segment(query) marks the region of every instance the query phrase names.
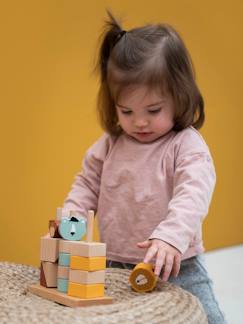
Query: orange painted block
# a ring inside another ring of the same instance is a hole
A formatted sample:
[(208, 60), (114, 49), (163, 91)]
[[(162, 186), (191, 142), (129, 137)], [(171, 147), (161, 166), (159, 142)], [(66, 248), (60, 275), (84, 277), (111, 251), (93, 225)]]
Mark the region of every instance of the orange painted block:
[(71, 255), (87, 257), (95, 257), (106, 256), (106, 244), (104, 243), (97, 242), (73, 241), (70, 245), (70, 253)]
[(106, 257), (92, 257), (88, 258), (88, 257), (75, 256), (71, 256), (70, 263), (70, 269), (84, 270), (87, 271), (106, 270)]
[(104, 284), (90, 284), (88, 285), (70, 282), (69, 281), (68, 292), (67, 294), (70, 296), (82, 298), (89, 298), (100, 297), (104, 296)]
[(148, 264), (142, 263), (138, 263), (133, 270), (130, 275), (129, 280), (133, 289), (138, 292), (146, 292), (151, 291), (155, 288), (157, 281), (158, 277), (154, 274), (153, 267), (153, 265), (149, 263)]
[(58, 258), (59, 252), (59, 240), (58, 238), (42, 237), (41, 236), (40, 253), (40, 260), (43, 261), (56, 262)]
[(91, 271), (76, 270), (70, 269), (69, 274), (69, 281), (76, 283), (85, 284), (91, 284), (104, 283), (105, 281), (105, 270)]

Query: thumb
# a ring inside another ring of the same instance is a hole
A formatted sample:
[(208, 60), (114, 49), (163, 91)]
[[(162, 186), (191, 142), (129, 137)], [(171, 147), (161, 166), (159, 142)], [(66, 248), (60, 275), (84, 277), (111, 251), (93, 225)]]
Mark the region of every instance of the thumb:
[(151, 246), (152, 242), (148, 240), (145, 241), (136, 243), (138, 244), (136, 245), (141, 248), (149, 248)]

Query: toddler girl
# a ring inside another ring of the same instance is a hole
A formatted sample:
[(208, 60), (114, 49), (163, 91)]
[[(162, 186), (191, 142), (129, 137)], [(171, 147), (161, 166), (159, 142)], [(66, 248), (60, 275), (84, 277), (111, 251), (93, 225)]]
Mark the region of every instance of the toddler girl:
[(83, 161), (82, 170), (77, 174), (71, 190), (65, 200), (63, 208), (67, 210), (75, 210), (86, 216), (89, 208), (97, 212), (101, 241), (107, 243), (107, 267), (123, 267), (131, 269), (139, 262), (154, 262), (156, 275), (161, 275), (162, 280), (175, 283), (197, 296), (205, 308), (210, 323), (224, 323), (224, 319), (213, 294), (211, 282), (205, 269), (201, 255), (204, 251), (202, 237), (202, 222), (207, 214), (214, 188), (216, 176), (213, 161), (208, 147), (198, 130), (204, 123), (204, 101), (195, 81), (193, 65), (188, 52), (180, 36), (169, 24), (151, 24), (125, 31), (108, 10), (109, 20), (105, 26), (96, 69), (100, 74), (100, 85), (97, 102), (98, 114), (104, 133), (88, 150)]

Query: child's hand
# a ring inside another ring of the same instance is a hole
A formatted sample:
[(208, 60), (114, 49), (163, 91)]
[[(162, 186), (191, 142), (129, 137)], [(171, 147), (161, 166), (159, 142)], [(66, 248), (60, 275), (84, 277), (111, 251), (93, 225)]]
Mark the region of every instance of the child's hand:
[(153, 239), (142, 242), (137, 243), (138, 247), (143, 248), (149, 248), (146, 254), (143, 262), (148, 263), (157, 253), (156, 260), (155, 268), (154, 272), (158, 277), (164, 265), (164, 268), (162, 280), (167, 281), (172, 271), (173, 276), (175, 277), (179, 274), (181, 259), (181, 253), (175, 248), (169, 244), (161, 240), (157, 239)]

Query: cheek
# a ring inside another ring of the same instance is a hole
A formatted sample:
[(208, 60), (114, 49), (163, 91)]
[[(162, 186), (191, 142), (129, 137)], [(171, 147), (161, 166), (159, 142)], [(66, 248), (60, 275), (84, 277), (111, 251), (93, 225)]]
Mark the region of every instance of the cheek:
[(162, 115), (158, 116), (158, 117), (154, 119), (154, 123), (157, 125), (160, 125), (165, 123), (166, 117), (163, 115)]
[(128, 124), (128, 119), (121, 114), (118, 114), (118, 120), (120, 124), (123, 128), (127, 128), (126, 127)]
[(173, 127), (174, 122), (173, 121), (173, 117), (170, 115), (164, 115), (159, 117), (154, 120), (154, 127), (158, 128), (156, 129), (164, 128), (168, 128)]

